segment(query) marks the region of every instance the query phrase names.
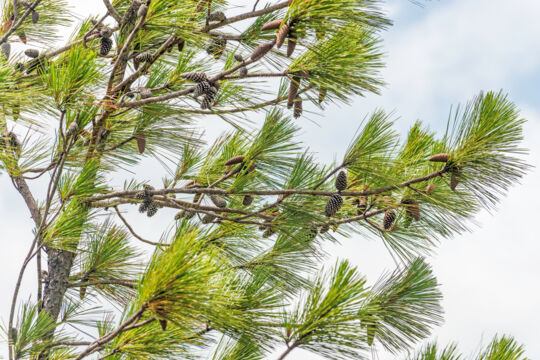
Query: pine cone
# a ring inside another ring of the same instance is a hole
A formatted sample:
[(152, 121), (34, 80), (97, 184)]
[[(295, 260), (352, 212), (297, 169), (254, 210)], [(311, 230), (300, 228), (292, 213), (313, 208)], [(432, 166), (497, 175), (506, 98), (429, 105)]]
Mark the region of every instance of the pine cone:
[(68, 128), (66, 132), (66, 137), (69, 138), (77, 134), (79, 129), (79, 127), (76, 121), (73, 121), (68, 127)]
[(210, 214), (206, 214), (201, 220), (202, 223), (204, 224), (208, 224), (212, 222), (216, 218), (215, 216)]
[(289, 88), (288, 97), (287, 107), (290, 108), (294, 105), (294, 100), (296, 99), (298, 91), (300, 84), (300, 78), (297, 76), (293, 76), (293, 78), (291, 79)]
[(363, 215), (367, 209), (367, 200), (365, 199), (359, 199), (359, 201), (357, 207), (358, 208), (357, 213), (359, 215)]
[(145, 199), (146, 197), (146, 192), (144, 191), (140, 191), (135, 194), (135, 198), (141, 200)]
[(203, 94), (205, 94), (209, 91), (212, 86), (208, 81), (202, 81), (197, 84), (193, 92), (193, 95), (195, 98)]
[(155, 203), (152, 202), (148, 207), (147, 214), (148, 217), (152, 217), (153, 216), (157, 213), (158, 209), (158, 208)]
[(275, 20), (268, 22), (261, 27), (261, 31), (275, 30), (278, 29), (283, 21), (283, 19), (278, 19), (276, 20)]
[(219, 59), (224, 51), (225, 51), (227, 43), (227, 40), (222, 38), (213, 38), (212, 42), (211, 43), (207, 48), (206, 50), (208, 54), (213, 55), (215, 59)]
[(268, 228), (263, 232), (262, 237), (264, 238), (268, 238), (274, 234), (275, 234), (275, 230), (272, 228), (270, 227)]
[(159, 319), (159, 322), (162, 329), (164, 332), (167, 328), (167, 320), (161, 319)]
[(246, 77), (248, 74), (248, 70), (246, 66), (244, 66), (239, 69), (239, 73), (240, 77)]
[(244, 62), (243, 56), (242, 55), (237, 53), (237, 54), (234, 55), (234, 59), (239, 62)]
[(254, 199), (254, 197), (250, 195), (245, 195), (242, 201), (242, 204), (245, 206), (249, 206), (253, 203)]
[(215, 11), (217, 12), (210, 13), (207, 18), (208, 21), (210, 22), (214, 21), (221, 22), (226, 20), (226, 18), (225, 14), (221, 11)]
[(149, 62), (151, 61), (153, 57), (151, 53), (149, 52), (144, 52), (139, 54), (134, 58), (139, 62)]
[(225, 164), (226, 166), (233, 165), (243, 162), (245, 160), (245, 156), (243, 155), (237, 155), (239, 156), (235, 156), (226, 161)]
[(460, 181), (460, 175), (459, 170), (452, 170), (450, 176), (450, 188), (452, 191), (456, 191), (455, 190)]
[(6, 60), (8, 60), (10, 56), (11, 47), (10, 43), (4, 42), (0, 45), (0, 46), (2, 53), (4, 56)]
[(450, 156), (450, 154), (446, 153), (440, 153), (435, 155), (429, 158), (429, 161), (436, 162), (446, 162), (449, 160)]
[(318, 101), (320, 105), (324, 100), (327, 94), (327, 89), (323, 88), (321, 88), (320, 87), (319, 92)]
[(276, 45), (278, 49), (282, 46), (286, 37), (288, 36), (290, 28), (288, 24), (283, 24), (279, 30), (276, 39)]
[(210, 197), (211, 200), (214, 204), (215, 205), (220, 208), (226, 208), (227, 204), (227, 201), (218, 195), (214, 194), (211, 194)]
[(144, 133), (140, 133), (136, 135), (135, 134), (135, 138), (137, 143), (138, 150), (140, 154), (144, 153), (146, 146), (146, 137)]
[(103, 38), (111, 38), (113, 32), (111, 28), (104, 26), (100, 31), (100, 36)]
[(287, 56), (289, 57), (293, 54), (297, 44), (297, 39), (292, 37), (289, 37), (288, 43), (287, 46)]
[(329, 224), (325, 224), (321, 227), (320, 232), (320, 234), (323, 234), (328, 232), (330, 228), (330, 225)]
[(343, 200), (340, 194), (333, 194), (328, 200), (326, 205), (325, 212), (325, 213), (327, 217), (331, 217), (335, 215), (341, 207), (343, 204)]
[(139, 7), (137, 14), (138, 17), (142, 17), (146, 16), (148, 10), (148, 6), (145, 4), (144, 4)]
[(303, 110), (302, 99), (298, 94), (297, 96), (294, 103), (294, 107), (293, 114), (294, 118), (299, 118), (302, 114)]
[(409, 199), (402, 199), (401, 204), (405, 205), (405, 207), (406, 213), (416, 221), (420, 221), (420, 207), (418, 203), (415, 199), (411, 199), (407, 198)]
[(179, 52), (182, 52), (185, 46), (185, 40), (180, 40), (182, 41), (178, 42), (177, 47)]
[(336, 189), (340, 192), (346, 189), (348, 185), (347, 179), (347, 175), (345, 171), (341, 170), (338, 174), (335, 180), (335, 185)]
[(25, 55), (31, 58), (37, 58), (39, 55), (39, 50), (35, 49), (28, 49), (24, 51)]
[(181, 77), (187, 80), (197, 82), (203, 82), (208, 80), (208, 79), (205, 73), (199, 72), (188, 72), (190, 73), (185, 73), (181, 74)]
[(145, 200), (145, 201), (142, 202), (139, 207), (139, 211), (140, 213), (144, 213), (148, 211), (150, 204), (151, 206), (151, 202)]
[(100, 43), (100, 47), (99, 54), (102, 56), (106, 56), (110, 51), (112, 47), (113, 43), (113, 41), (109, 38), (102, 37)]
[(40, 17), (39, 13), (37, 11), (33, 10), (32, 9), (31, 16), (32, 23), (36, 24), (39, 21)]
[(211, 87), (209, 91), (205, 93), (201, 102), (201, 109), (210, 109), (213, 104), (214, 104), (217, 91), (214, 87)]
[(272, 48), (274, 44), (274, 42), (268, 42), (266, 43), (260, 44), (254, 51), (251, 56), (251, 61), (256, 61), (260, 59), (266, 55)]
[(396, 218), (396, 213), (391, 209), (387, 209), (384, 215), (383, 222), (383, 226), (386, 231), (390, 229), (394, 223)]
[(151, 89), (149, 89), (145, 87), (140, 87), (139, 89), (139, 93), (141, 97), (141, 99), (145, 99), (150, 98), (153, 96)]

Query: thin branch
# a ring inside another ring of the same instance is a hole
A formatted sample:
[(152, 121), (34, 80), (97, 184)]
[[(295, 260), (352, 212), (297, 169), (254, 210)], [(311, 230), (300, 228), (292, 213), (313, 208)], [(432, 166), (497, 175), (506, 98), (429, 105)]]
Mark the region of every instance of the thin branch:
[(89, 281), (84, 281), (72, 283), (71, 282), (68, 286), (73, 288), (74, 287), (83, 287), (99, 285), (119, 285), (133, 289), (135, 289), (136, 286), (134, 281), (113, 279), (107, 279), (109, 280)]
[(122, 18), (118, 12), (112, 5), (109, 1), (110, 0), (103, 0), (103, 2), (108, 12), (116, 21), (119, 25), (122, 21)]
[[(42, 0), (36, 0), (35, 2), (31, 3), (31, 4), (24, 13), (18, 21), (13, 25), (11, 27), (2, 37), (0, 40), (0, 44), (1, 43), (5, 42), (12, 33), (18, 29), (18, 28), (24, 21), (28, 16), (41, 1)], [(16, 6), (17, 1), (15, 0), (14, 1), (14, 9), (15, 13), (14, 14), (16, 20), (17, 14), (17, 4)]]
[(156, 246), (160, 246), (165, 245), (163, 246), (168, 246), (168, 244), (162, 244), (150, 241), (143, 238), (136, 233), (127, 221), (122, 215), (117, 206), (113, 206), (118, 216), (134, 237), (143, 242), (150, 245)]
[(114, 339), (117, 336), (127, 330), (126, 328), (131, 325), (139, 319), (142, 315), (146, 309), (145, 305), (124, 322), (117, 328), (109, 333), (92, 342), (86, 349), (77, 356), (74, 360), (80, 360), (89, 355), (99, 350), (100, 347)]

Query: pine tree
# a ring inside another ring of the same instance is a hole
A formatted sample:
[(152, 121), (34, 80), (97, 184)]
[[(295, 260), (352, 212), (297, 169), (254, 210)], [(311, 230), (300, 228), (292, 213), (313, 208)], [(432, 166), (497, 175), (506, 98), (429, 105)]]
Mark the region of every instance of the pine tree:
[[(65, 11), (66, 0), (4, 1), (1, 20), (0, 97), (3, 109), (0, 118), (0, 174), (10, 178), (28, 207), (35, 226), (29, 252), (17, 276), (6, 332), (10, 359), (158, 359), (191, 358), (208, 351), (208, 359), (264, 359), (277, 347), (286, 347), (281, 360), (298, 347), (332, 359), (366, 358), (372, 345), (397, 354), (411, 349), (442, 322), (441, 291), (426, 259), (439, 239), (464, 232), (481, 208), (492, 208), (529, 167), (521, 158), (522, 119), (514, 104), (501, 92), (482, 92), (451, 114), (447, 132), (438, 137), (420, 123), (414, 125), (403, 142), (392, 128), (391, 116), (380, 110), (367, 115), (349, 147), (337, 163), (319, 164), (297, 139), (300, 130), (294, 119), (332, 102), (346, 103), (352, 96), (378, 92), (383, 82), (378, 73), (382, 67), (381, 32), (391, 25), (376, 0), (277, 0), (229, 17), (236, 4), (209, 0), (103, 0), (109, 11), (80, 21)], [(377, 235), (399, 262), (395, 271), (372, 285), (347, 260), (320, 269), (325, 246), (339, 235), (366, 236)], [(120, 170), (133, 167), (149, 154), (165, 167), (162, 184), (152, 184), (133, 173), (128, 177)], [(146, 240), (124, 214), (128, 211), (136, 215), (170, 220), (171, 229), (155, 229), (155, 239)], [(496, 338), (477, 359), (497, 359), (502, 350), (510, 355), (503, 359), (522, 359), (523, 350), (509, 337)], [(207, 117), (216, 115), (235, 128), (207, 146), (196, 129), (204, 129)], [(19, 288), (30, 263), (36, 264), (38, 284), (34, 298), (22, 303)], [(456, 350), (451, 346), (440, 351), (432, 344), (410, 359), (450, 359)], [(244, 122), (259, 111), (266, 119), (256, 131), (247, 129)], [(74, 24), (78, 28), (65, 44), (58, 43), (58, 35)], [(11, 43), (22, 42), (29, 59), (12, 54)], [(47, 190), (38, 196), (33, 184), (46, 181)], [(218, 51), (206, 52), (218, 40)]]

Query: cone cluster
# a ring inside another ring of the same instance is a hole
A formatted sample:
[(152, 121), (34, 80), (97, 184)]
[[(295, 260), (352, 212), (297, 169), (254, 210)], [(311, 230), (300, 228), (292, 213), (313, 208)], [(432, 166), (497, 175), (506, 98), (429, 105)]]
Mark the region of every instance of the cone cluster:
[(213, 21), (218, 22), (222, 22), (226, 20), (226, 18), (225, 14), (221, 11), (217, 11), (210, 13), (207, 18), (208, 21), (211, 22)]
[(105, 56), (108, 55), (108, 54), (112, 48), (113, 42), (110, 38), (102, 37), (100, 41), (100, 46), (99, 53), (101, 56)]
[(249, 206), (253, 203), (254, 199), (254, 197), (250, 195), (245, 195), (242, 201), (242, 204), (245, 206)]
[(158, 209), (158, 208), (154, 201), (153, 196), (149, 191), (156, 190), (152, 186), (144, 184), (144, 190), (136, 194), (136, 198), (143, 200), (139, 207), (139, 212), (144, 213), (146, 212), (147, 216), (151, 217), (155, 215)]

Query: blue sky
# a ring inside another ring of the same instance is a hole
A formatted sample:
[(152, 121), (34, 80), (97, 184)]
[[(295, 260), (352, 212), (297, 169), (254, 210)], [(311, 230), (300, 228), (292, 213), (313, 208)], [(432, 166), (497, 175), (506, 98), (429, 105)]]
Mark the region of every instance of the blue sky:
[[(354, 99), (351, 105), (329, 106), (323, 113), (307, 112), (298, 122), (302, 129), (302, 138), (322, 161), (328, 162), (341, 157), (364, 116), (379, 107), (389, 111), (395, 111), (397, 128), (403, 133), (418, 118), (434, 130), (444, 129), (450, 106), (465, 102), (482, 90), (505, 90), (529, 121), (526, 125), (525, 146), (532, 150), (528, 158), (532, 165), (538, 166), (540, 153), (540, 42), (537, 37), (540, 32), (540, 3), (536, 0), (446, 0), (425, 2), (424, 8), (405, 0), (387, 0), (385, 7), (395, 24), (384, 36), (383, 48), (387, 56), (387, 67), (382, 73), (387, 85), (380, 96), (371, 95)], [(537, 281), (540, 276), (540, 238), (535, 226), (539, 213), (536, 205), (540, 199), (540, 173), (534, 168), (500, 205), (498, 211), (492, 214), (482, 213), (473, 232), (442, 242), (431, 260), (445, 297), (445, 324), (433, 332), (442, 343), (457, 341), (466, 354), (475, 351), (483, 338), (484, 344), (494, 333), (510, 333), (525, 345), (530, 358), (540, 358), (540, 308), (540, 286)], [(0, 285), (8, 295), (0, 297), (0, 314), (5, 320), (14, 283), (14, 271), (21, 263), (30, 240), (27, 230), (32, 227), (26, 208), (6, 177), (1, 176), (0, 185), (5, 191), (0, 192), (0, 221), (1, 237), (9, 251), (0, 252)], [(394, 268), (393, 261), (378, 239), (351, 238), (329, 248), (331, 264), (336, 258), (348, 257), (373, 283), (383, 272)], [(134, 216), (141, 233), (149, 238), (157, 238), (156, 224)], [(96, 4), (87, 0), (72, 0), (70, 3), (78, 14), (97, 12)], [(146, 162), (140, 175), (153, 177), (156, 182), (161, 178), (160, 165)], [(288, 357), (292, 360), (313, 360), (318, 358), (310, 353), (295, 351)], [(28, 296), (33, 288), (33, 276), (27, 276), (22, 298)], [(380, 360), (393, 358), (378, 350)], [(230, 3), (251, 4), (248, 0), (237, 0)]]

